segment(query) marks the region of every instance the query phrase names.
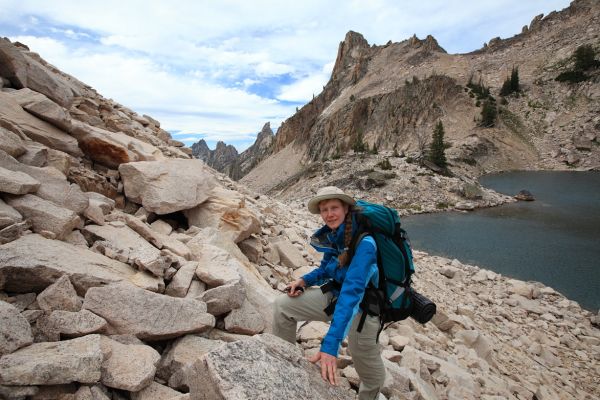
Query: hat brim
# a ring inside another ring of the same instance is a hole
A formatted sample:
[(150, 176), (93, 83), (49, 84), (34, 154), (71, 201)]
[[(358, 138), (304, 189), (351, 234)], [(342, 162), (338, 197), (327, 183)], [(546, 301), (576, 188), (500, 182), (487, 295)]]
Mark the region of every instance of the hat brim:
[(319, 214), (320, 212), (319, 206), (318, 206), (321, 201), (333, 199), (337, 199), (351, 206), (356, 204), (355, 200), (351, 197), (345, 194), (339, 194), (333, 193), (331, 194), (325, 194), (316, 196), (311, 199), (308, 203), (308, 208), (311, 213), (315, 214)]

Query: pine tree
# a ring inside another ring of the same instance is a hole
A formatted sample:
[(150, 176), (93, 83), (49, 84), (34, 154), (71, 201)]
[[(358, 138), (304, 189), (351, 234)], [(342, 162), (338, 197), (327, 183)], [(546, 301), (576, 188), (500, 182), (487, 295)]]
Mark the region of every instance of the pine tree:
[(482, 117), (481, 121), (480, 126), (485, 127), (492, 127), (496, 124), (497, 111), (496, 104), (490, 100), (484, 102), (481, 112), (481, 117)]
[(446, 168), (447, 164), (445, 153), (446, 145), (444, 141), (444, 129), (443, 125), (441, 121), (439, 121), (434, 128), (432, 138), (432, 142), (430, 146), (429, 157), (429, 161), (435, 164), (441, 168)]
[(520, 91), (518, 68), (513, 66), (511, 73), (510, 82), (510, 86), (511, 92), (515, 93)]

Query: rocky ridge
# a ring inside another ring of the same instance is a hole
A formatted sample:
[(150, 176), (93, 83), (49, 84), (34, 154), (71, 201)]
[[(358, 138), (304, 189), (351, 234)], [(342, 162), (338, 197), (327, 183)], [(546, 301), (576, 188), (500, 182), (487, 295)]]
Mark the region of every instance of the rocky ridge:
[[(318, 255), (305, 244), (319, 222), (299, 201), (288, 204), (257, 193), (189, 157), (188, 151), (167, 137), (149, 116), (140, 117), (50, 66), (21, 46), (0, 41), (0, 61), (2, 66), (0, 172), (0, 396), (9, 399), (200, 399), (279, 398), (303, 395), (314, 399), (354, 398), (358, 380), (345, 346), (339, 359), (342, 387), (334, 388), (323, 384), (316, 368), (302, 357), (316, 351), (326, 328), (317, 322), (305, 325), (298, 332), (299, 347), (269, 337), (271, 300), (282, 292), (286, 282), (318, 264)], [(388, 327), (380, 338), (389, 375), (382, 396), (388, 399), (416, 398), (549, 399), (598, 397), (600, 345), (599, 318), (544, 285), (516, 281), (473, 266), (416, 252), (417, 288), (437, 302), (439, 311), (433, 322), (422, 326), (409, 319)], [(455, 181), (425, 177), (433, 185), (452, 186)], [(412, 170), (413, 166), (396, 159), (397, 167)], [(495, 201), (494, 194), (483, 192), (482, 201)]]
[[(447, 54), (432, 36), (422, 40), (414, 37), (398, 43), (371, 45), (358, 33), (350, 31), (340, 45), (331, 78), (321, 93), (282, 124), (277, 133), (272, 155), (241, 181), (264, 194), (290, 177), (311, 168), (313, 163), (351, 154), (354, 143), (362, 139), (369, 147), (417, 157), (423, 131), (429, 139), (435, 123), (442, 121), (446, 131), (445, 139), (451, 146), (446, 153), (454, 175), (477, 176), (489, 172), (517, 169), (598, 169), (600, 165), (599, 128), (599, 69), (590, 71), (591, 77), (585, 82), (570, 84), (554, 81), (558, 75), (573, 65), (572, 54), (579, 45), (590, 44), (597, 47), (600, 22), (600, 7), (597, 1), (575, 0), (565, 10), (535, 17), (519, 34), (507, 39), (494, 38), (480, 50), (465, 54)], [(484, 85), (496, 99), (498, 115), (495, 127), (485, 128), (478, 125), (483, 101), (477, 100), (469, 83)], [(501, 87), (513, 67), (519, 68), (520, 95), (498, 96)], [(279, 170), (279, 153), (297, 155), (288, 174), (264, 176), (264, 170)], [(263, 184), (253, 187), (253, 182), (261, 179)]]
[(215, 150), (210, 150), (203, 139), (192, 145), (192, 155), (196, 158), (200, 159), (216, 170), (230, 176), (233, 180), (238, 180), (245, 175), (261, 161), (272, 152), (274, 135), (269, 122), (267, 122), (258, 134), (256, 139), (252, 146), (251, 146), (240, 154), (238, 154), (236, 148), (221, 141), (217, 143)]

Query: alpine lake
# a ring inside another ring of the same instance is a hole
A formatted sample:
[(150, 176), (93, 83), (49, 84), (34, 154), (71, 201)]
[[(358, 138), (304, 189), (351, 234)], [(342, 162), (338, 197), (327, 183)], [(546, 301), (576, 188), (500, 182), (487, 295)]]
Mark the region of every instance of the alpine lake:
[(582, 307), (596, 313), (600, 305), (600, 172), (540, 171), (518, 171), (483, 176), (479, 181), (483, 186), (511, 196), (524, 189), (532, 193), (536, 201), (521, 201), (491, 208), (480, 209), (470, 212), (452, 212), (416, 215), (404, 217), (401, 222), (409, 235), (413, 248), (444, 257), (457, 259), (463, 263), (474, 265), (497, 272), (505, 276), (525, 281), (537, 281), (551, 287), (571, 300), (577, 301)]

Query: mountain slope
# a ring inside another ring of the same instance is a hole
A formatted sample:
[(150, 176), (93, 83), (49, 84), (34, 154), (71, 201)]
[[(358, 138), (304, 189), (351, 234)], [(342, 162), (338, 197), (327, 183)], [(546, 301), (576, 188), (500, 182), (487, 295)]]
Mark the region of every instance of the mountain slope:
[[(300, 172), (312, 163), (350, 153), (354, 143), (361, 139), (371, 147), (417, 156), (419, 133), (423, 131), (430, 133), (437, 120), (443, 122), (450, 147), (447, 152), (452, 172), (457, 174), (478, 175), (486, 172), (513, 169), (600, 169), (600, 149), (597, 138), (600, 134), (600, 90), (598, 69), (590, 71), (591, 79), (578, 84), (556, 83), (555, 78), (573, 65), (572, 55), (577, 47), (586, 44), (598, 47), (600, 31), (600, 2), (587, 0), (576, 0), (567, 8), (544, 17), (538, 15), (520, 34), (508, 39), (493, 38), (480, 50), (465, 54), (447, 54), (431, 35), (422, 41), (414, 37), (399, 43), (371, 47), (359, 33), (349, 32), (339, 47), (336, 63), (330, 80), (321, 93), (281, 125), (275, 138), (274, 153), (292, 145), (295, 153), (302, 155), (300, 166), (292, 175)], [(481, 85), (489, 89), (499, 113), (494, 127), (486, 128), (480, 126), (482, 100), (478, 101), (469, 83)], [(260, 180), (263, 184), (257, 189), (268, 190), (281, 183), (285, 176), (267, 178), (262, 171), (275, 170), (277, 163), (267, 159), (241, 181), (249, 183)], [(503, 83), (514, 67), (518, 68), (521, 91), (519, 96), (511, 95), (504, 100), (498, 95)]]

